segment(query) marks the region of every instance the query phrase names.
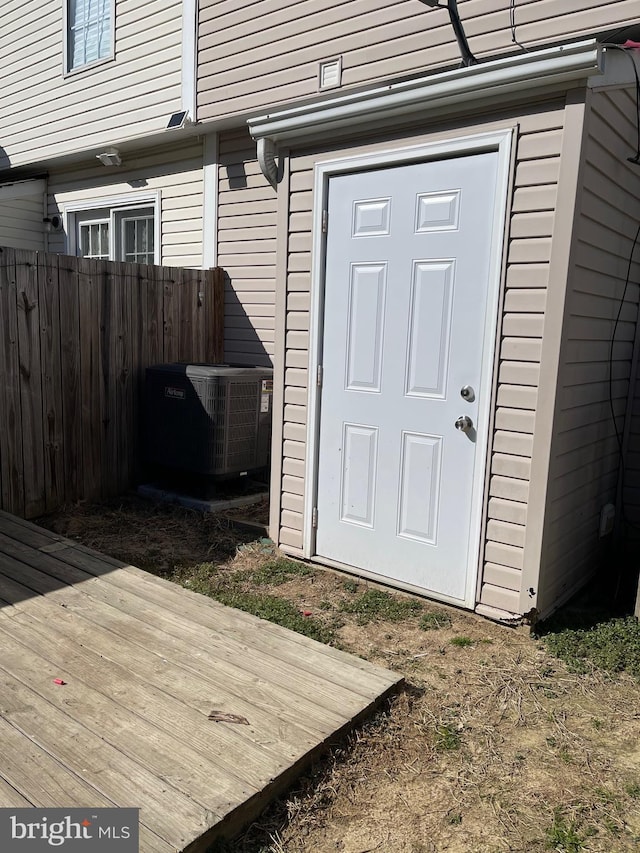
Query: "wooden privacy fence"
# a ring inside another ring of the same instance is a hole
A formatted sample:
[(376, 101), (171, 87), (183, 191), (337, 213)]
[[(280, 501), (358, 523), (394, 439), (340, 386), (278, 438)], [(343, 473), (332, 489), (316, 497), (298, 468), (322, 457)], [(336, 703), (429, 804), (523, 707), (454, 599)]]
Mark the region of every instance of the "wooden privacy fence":
[(179, 361), (220, 363), (223, 355), (223, 270), (192, 270), (94, 260), (2, 248), (0, 252), (0, 507), (28, 519), (53, 510), (66, 502), (114, 496), (133, 485), (140, 460), (140, 427), (145, 368), (151, 364)]

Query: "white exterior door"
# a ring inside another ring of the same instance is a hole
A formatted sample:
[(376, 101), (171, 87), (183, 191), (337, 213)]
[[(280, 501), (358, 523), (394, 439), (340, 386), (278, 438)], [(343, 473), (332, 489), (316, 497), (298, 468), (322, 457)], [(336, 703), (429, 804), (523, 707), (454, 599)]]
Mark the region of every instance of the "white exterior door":
[[(325, 284), (317, 482), (316, 555), (456, 603), (468, 601), (478, 555), (477, 519), (482, 498), (483, 473), (478, 470), (478, 447), (487, 441), (488, 426), (481, 402), (489, 395), (493, 341), (485, 340), (493, 236), (498, 154), (491, 152), (336, 176), (329, 178)], [(469, 418), (467, 431), (455, 427), (460, 415)]]

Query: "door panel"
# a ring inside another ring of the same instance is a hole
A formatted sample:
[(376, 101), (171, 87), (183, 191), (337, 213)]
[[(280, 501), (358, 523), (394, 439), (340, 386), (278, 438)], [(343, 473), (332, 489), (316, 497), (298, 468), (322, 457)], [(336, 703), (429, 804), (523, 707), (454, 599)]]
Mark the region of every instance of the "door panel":
[[(481, 386), (484, 361), (493, 344), (484, 340), (498, 153), (487, 153), (332, 177), (329, 184), (322, 354), (323, 384), (320, 400), (316, 554), (462, 603), (477, 556), (478, 543), (470, 539), (470, 519), (475, 502), (481, 500), (476, 473), (476, 441), (487, 441), (487, 423), (477, 423), (479, 400), (491, 390)], [(463, 433), (454, 424), (461, 414), (472, 418), (473, 428)], [(466, 384), (474, 388), (474, 400), (464, 400), (459, 392)]]
[(384, 310), (386, 283), (386, 264), (355, 264), (351, 266), (348, 317), (346, 360), (346, 386), (349, 390), (372, 391), (380, 391), (383, 344)]
[(451, 312), (455, 267), (455, 262), (451, 260), (443, 262), (414, 262), (412, 274), (408, 348), (406, 393), (411, 396), (435, 397), (444, 398), (446, 391), (446, 383), (451, 334)]

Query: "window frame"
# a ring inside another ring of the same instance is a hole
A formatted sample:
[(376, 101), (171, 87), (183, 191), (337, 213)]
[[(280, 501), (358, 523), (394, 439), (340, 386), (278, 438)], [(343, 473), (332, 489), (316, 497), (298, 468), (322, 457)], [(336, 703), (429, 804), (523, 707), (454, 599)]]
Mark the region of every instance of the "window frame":
[(71, 41), (70, 36), (70, 24), (69, 7), (71, 0), (62, 0), (63, 12), (63, 77), (69, 77), (111, 62), (115, 61), (115, 51), (116, 5), (115, 0), (107, 0), (110, 6), (111, 26), (110, 40), (111, 44), (111, 48), (108, 56), (101, 57), (91, 62), (73, 67), (71, 66), (69, 53)]
[(154, 241), (153, 264), (161, 265), (161, 192), (157, 191), (150, 193), (86, 199), (61, 205), (66, 241), (66, 250), (69, 255), (79, 256), (79, 224), (88, 220), (80, 216), (96, 211), (109, 210), (109, 260), (121, 260), (115, 258), (116, 253), (125, 247), (119, 246), (116, 231), (124, 213), (152, 209), (154, 221), (153, 235)]

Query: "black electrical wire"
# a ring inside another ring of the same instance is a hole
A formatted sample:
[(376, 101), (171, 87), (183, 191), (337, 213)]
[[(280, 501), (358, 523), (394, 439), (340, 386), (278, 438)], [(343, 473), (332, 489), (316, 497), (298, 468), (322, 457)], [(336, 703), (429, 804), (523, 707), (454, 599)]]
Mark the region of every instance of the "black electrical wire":
[(516, 14), (515, 16), (516, 9), (515, 4), (515, 0), (510, 0), (509, 15), (510, 13), (510, 26), (511, 36), (512, 42), (522, 49), (522, 50), (529, 53), (529, 49), (519, 41), (516, 36)]
[[(634, 237), (629, 255), (624, 286), (614, 324), (609, 350), (609, 363), (608, 392), (610, 412), (620, 456), (620, 490), (621, 512), (623, 522), (629, 528), (640, 530), (640, 526), (629, 519), (626, 512), (625, 501), (625, 465), (623, 436), (619, 430), (617, 418), (615, 411), (613, 395), (613, 360), (616, 337), (630, 282), (634, 256), (636, 248), (640, 239), (640, 223)], [(636, 109), (636, 152), (634, 156), (627, 157), (627, 161), (635, 165), (640, 165), (640, 78), (637, 65), (630, 51), (619, 44), (611, 43), (602, 43), (603, 47), (621, 50), (628, 57), (632, 65), (635, 79)], [(633, 381), (632, 375), (629, 382)]]
[(626, 276), (622, 295), (620, 300), (611, 338), (609, 352), (609, 401), (611, 414), (617, 441), (621, 454), (623, 450), (623, 443), (622, 436), (618, 428), (617, 419), (614, 408), (613, 399), (613, 358), (616, 336), (622, 312), (626, 299), (626, 295), (629, 287), (634, 253), (640, 237), (640, 224), (639, 224), (633, 241), (629, 257)]
[[(623, 437), (619, 429), (614, 406), (613, 391), (613, 358), (617, 332), (628, 289), (630, 284), (634, 253), (640, 239), (640, 223), (636, 231), (629, 256), (625, 281), (622, 296), (620, 300), (611, 338), (609, 352), (609, 366), (608, 389), (610, 411), (620, 455), (620, 481), (621, 509), (623, 522), (631, 528), (640, 530), (640, 526), (629, 520), (626, 514), (624, 496), (625, 482), (625, 470)], [(632, 375), (630, 381), (634, 380)]]

